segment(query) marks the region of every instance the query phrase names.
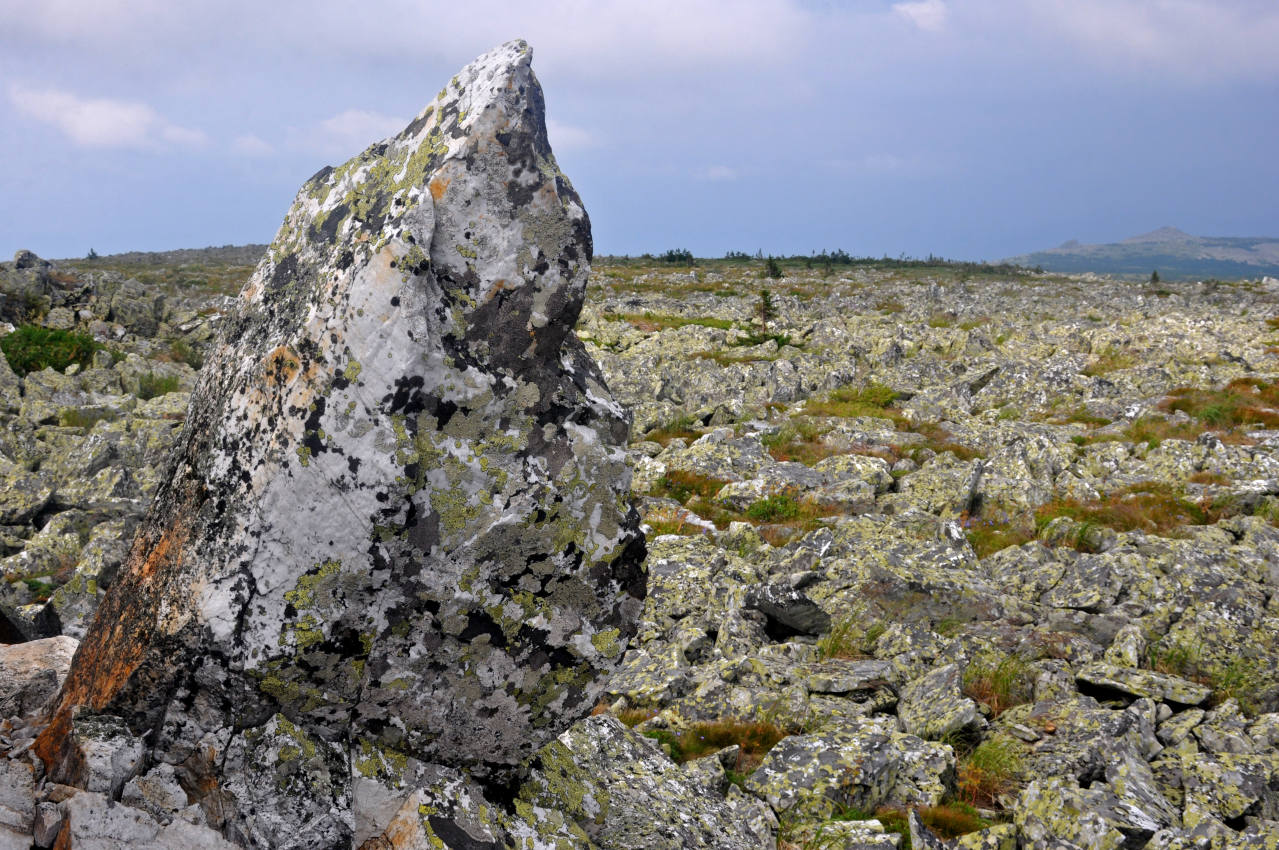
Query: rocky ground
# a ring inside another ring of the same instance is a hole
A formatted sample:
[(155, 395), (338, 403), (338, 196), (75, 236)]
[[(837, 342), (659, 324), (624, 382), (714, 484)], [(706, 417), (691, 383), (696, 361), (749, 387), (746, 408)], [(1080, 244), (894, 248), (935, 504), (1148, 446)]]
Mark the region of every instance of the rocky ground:
[[(789, 264), (767, 279), (761, 262), (598, 261), (578, 333), (633, 416), (632, 483), (648, 529), (648, 595), (639, 632), (595, 717), (578, 723), (539, 753), (508, 811), (539, 826), (535, 846), (868, 848), (875, 847), (1090, 848), (1279, 847), (1279, 329), (1279, 290), (1251, 283), (1139, 284), (939, 266)], [(0, 650), (11, 693), (0, 693), (1, 733), (0, 847), (50, 846), (64, 822), (100, 822), (85, 812), (122, 800), (148, 838), (219, 846), (148, 800), (179, 788), (141, 788), (136, 781), (72, 794), (46, 782), (27, 752), (39, 714), (104, 588), (111, 583), (179, 433), (202, 352), (249, 266), (99, 261), (51, 266), (24, 254), (0, 269), (5, 321), (85, 334), (96, 342), (74, 365), (26, 371), (0, 366), (0, 624), (6, 640), (59, 637)], [(468, 818), (506, 817), (478, 801)]]

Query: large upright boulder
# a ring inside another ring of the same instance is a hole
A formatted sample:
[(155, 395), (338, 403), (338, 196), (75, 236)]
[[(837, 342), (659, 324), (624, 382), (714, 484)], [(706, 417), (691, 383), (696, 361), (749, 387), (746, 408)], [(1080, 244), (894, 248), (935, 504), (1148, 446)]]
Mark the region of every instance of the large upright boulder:
[(643, 538), (628, 499), (627, 418), (572, 331), (583, 301), (592, 249), (588, 217), (548, 147), (542, 96), (527, 44), (512, 41), (469, 64), (404, 131), (337, 168), (324, 168), (303, 186), (267, 254), (242, 292), (201, 375), (169, 474), (80, 648), (38, 752), (59, 781), (119, 789), (133, 774), (170, 767), (208, 822), (238, 843), (264, 847), (329, 847), (379, 832), (416, 787), (444, 768), (461, 770), (489, 790), (510, 787), (525, 759), (593, 706), (634, 630), (645, 587)]

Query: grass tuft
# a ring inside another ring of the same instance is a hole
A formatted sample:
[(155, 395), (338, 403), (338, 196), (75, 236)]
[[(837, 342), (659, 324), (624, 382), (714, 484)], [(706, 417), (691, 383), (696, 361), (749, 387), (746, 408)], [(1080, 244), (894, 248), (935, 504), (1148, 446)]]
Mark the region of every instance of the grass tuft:
[(996, 717), (1010, 707), (1029, 701), (1031, 695), (1030, 668), (1026, 661), (1016, 654), (1008, 654), (1000, 657), (976, 660), (969, 664), (963, 675), (963, 690), (966, 695), (989, 708), (992, 717)]
[(996, 734), (983, 740), (969, 753), (961, 758), (956, 771), (957, 791), (961, 801), (970, 806), (982, 808), (1000, 808), (999, 798), (1012, 789), (1016, 776), (1022, 768), (1021, 744), (1008, 736)]

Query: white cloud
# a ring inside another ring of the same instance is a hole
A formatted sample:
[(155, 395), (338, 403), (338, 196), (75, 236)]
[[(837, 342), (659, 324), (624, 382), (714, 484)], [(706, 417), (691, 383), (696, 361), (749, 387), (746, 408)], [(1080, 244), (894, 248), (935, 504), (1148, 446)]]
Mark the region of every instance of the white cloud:
[(468, 61), (481, 51), (512, 38), (524, 37), (540, 52), (540, 63), (585, 72), (591, 79), (626, 77), (638, 71), (670, 75), (689, 68), (749, 67), (796, 54), (812, 24), (812, 16), (798, 0), (549, 0), (535, 4), (513, 0), (370, 0), (356, 14), (347, 0), (278, 0), (264, 5), (254, 0), (178, 3), (160, 0), (3, 0), (0, 4), (0, 44), (35, 41), (76, 46), (130, 57), (131, 64), (150, 64), (159, 55), (205, 54), (212, 45), (236, 44), (238, 52), (306, 54), (332, 62), (331, 49), (340, 44), (344, 57), (374, 57), (383, 61), (388, 55), (445, 60), (450, 65)]
[(172, 146), (197, 147), (207, 143), (207, 136), (200, 130), (181, 127), (167, 121), (148, 105), (139, 102), (101, 98), (90, 99), (52, 88), (37, 88), (14, 84), (8, 89), (9, 99), (18, 110), (35, 119), (55, 126), (76, 144), (84, 147), (150, 149)]
[(271, 155), (275, 150), (273, 146), (256, 135), (247, 134), (238, 136), (234, 139), (231, 145), (231, 152), (241, 156), (252, 157), (257, 157)]
[(948, 10), (944, 0), (906, 0), (892, 4), (893, 11), (909, 20), (917, 27), (922, 30), (933, 32), (939, 31), (944, 28), (947, 20)]
[(1279, 72), (1279, 52), (1273, 48), (1279, 41), (1279, 7), (1270, 0), (1237, 0), (1228, 3), (1217, 0), (1046, 0), (1029, 6), (1030, 24), (1052, 39), (1075, 43), (1104, 65), (1154, 70), (1182, 79), (1209, 81), (1255, 76), (1272, 77)]
[(559, 122), (554, 119), (548, 117), (546, 122), (549, 140), (553, 150), (581, 150), (595, 147), (598, 143), (596, 137), (588, 130)]

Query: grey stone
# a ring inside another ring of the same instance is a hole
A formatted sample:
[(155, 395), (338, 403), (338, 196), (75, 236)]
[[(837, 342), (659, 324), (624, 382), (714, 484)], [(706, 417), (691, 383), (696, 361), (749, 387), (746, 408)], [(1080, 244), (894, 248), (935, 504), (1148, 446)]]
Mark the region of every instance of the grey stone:
[(32, 765), (21, 759), (11, 759), (0, 756), (0, 827), (21, 833), (31, 832), (35, 811), (34, 791), (36, 778)]
[(231, 850), (236, 846), (211, 829), (176, 820), (164, 826), (151, 819), (145, 812), (112, 802), (105, 794), (81, 791), (60, 804), (65, 822), (58, 842), (74, 850), (126, 850), (130, 848), (147, 847), (156, 850)]
[(898, 714), (905, 732), (927, 739), (939, 740), (967, 729), (978, 729), (986, 725), (976, 703), (961, 692), (962, 678), (958, 664), (948, 664), (937, 668), (907, 684), (901, 691)]
[(1174, 676), (1130, 667), (1120, 667), (1100, 662), (1082, 668), (1075, 676), (1081, 682), (1105, 688), (1110, 688), (1139, 697), (1145, 697), (1190, 706), (1197, 705), (1205, 701), (1211, 693), (1211, 688)]
[(70, 666), (78, 641), (65, 635), (10, 645), (0, 645), (0, 699), (0, 718), (15, 716), (35, 716), (59, 690)]
[(758, 611), (783, 628), (800, 634), (819, 635), (830, 630), (831, 616), (801, 590), (788, 584), (782, 585), (771, 584), (754, 587), (748, 590), (744, 602), (745, 607)]
[(521, 798), (532, 805), (561, 809), (603, 850), (676, 850), (772, 848), (776, 822), (767, 808), (755, 797), (732, 794), (726, 797), (706, 787), (705, 780), (675, 765), (649, 740), (621, 725), (616, 719), (604, 715), (579, 722), (539, 752), (533, 772), (521, 790)]
[(52, 847), (61, 829), (63, 821), (62, 809), (57, 804), (50, 802), (41, 802), (36, 806), (32, 830), (32, 838), (36, 846), (42, 848)]
[(100, 723), (114, 716), (145, 739), (144, 761), (179, 765), (217, 790), (196, 801), (237, 841), (282, 847), (306, 823), (310, 847), (339, 846), (350, 841), (353, 770), (394, 790), (412, 785), (416, 763), (464, 768), (476, 782), (504, 786), (518, 778), (526, 758), (594, 705), (633, 634), (645, 587), (639, 517), (631, 507), (624, 451), (629, 421), (572, 331), (584, 297), (591, 253), (589, 219), (547, 145), (541, 92), (524, 42), (510, 42), (466, 67), (406, 130), (304, 185), (275, 240), (226, 320), (193, 394), (183, 437), (124, 565), (100, 603), (39, 749), (58, 779), (77, 779), (77, 765), (92, 763), (93, 788), (133, 753), (120, 734), (110, 757), (83, 752), (95, 740), (70, 723), (74, 707), (92, 701)]

